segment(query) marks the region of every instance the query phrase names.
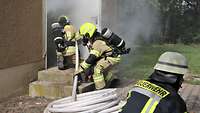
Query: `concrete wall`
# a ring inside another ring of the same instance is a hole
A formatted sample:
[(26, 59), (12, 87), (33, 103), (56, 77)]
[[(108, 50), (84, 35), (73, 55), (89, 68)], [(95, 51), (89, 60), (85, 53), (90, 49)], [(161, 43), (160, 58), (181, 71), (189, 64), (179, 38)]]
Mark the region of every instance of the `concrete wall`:
[(28, 85), (27, 84), (37, 76), (36, 72), (43, 67), (43, 57), (42, 59), (43, 51), (43, 46), (42, 31), (43, 33), (42, 14), (43, 11), (42, 6), (42, 0), (0, 0), (0, 57), (0, 100), (11, 95), (19, 93), (26, 90), (22, 88)]
[(5, 99), (9, 97), (20, 95), (25, 93), (28, 94), (28, 87), (29, 83), (36, 80), (37, 79), (37, 75), (36, 77), (38, 70), (40, 70), (42, 68), (44, 63), (42, 62), (36, 62), (34, 63), (33, 63), (17, 66), (10, 68), (2, 69), (0, 72), (0, 101)]

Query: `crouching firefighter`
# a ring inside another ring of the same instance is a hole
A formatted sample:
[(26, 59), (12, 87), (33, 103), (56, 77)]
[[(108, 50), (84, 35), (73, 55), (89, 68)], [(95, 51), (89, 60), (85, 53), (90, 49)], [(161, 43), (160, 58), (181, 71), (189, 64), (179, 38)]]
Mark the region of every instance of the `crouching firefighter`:
[(58, 69), (63, 70), (67, 69), (68, 68), (73, 68), (75, 65), (75, 41), (79, 39), (79, 35), (78, 33), (73, 25), (71, 25), (71, 22), (68, 17), (64, 16), (60, 16), (58, 20), (58, 23), (53, 23), (52, 26), (53, 36), (54, 34), (54, 40), (56, 47), (57, 63)]
[(127, 103), (123, 106), (121, 112), (119, 113), (187, 113), (186, 105), (184, 101), (177, 92), (181, 86), (183, 79), (184, 74), (188, 71), (188, 64), (186, 59), (182, 54), (175, 52), (164, 52), (160, 57), (157, 63), (154, 68), (156, 70), (150, 75), (149, 79), (145, 80), (140, 80), (136, 83), (134, 88), (130, 91), (128, 96), (127, 99)]
[(95, 84), (95, 88), (97, 89), (101, 89), (109, 86), (109, 84), (111, 81), (113, 77), (112, 78), (112, 73), (108, 71), (113, 67), (113, 66), (120, 62), (120, 55), (129, 53), (130, 49), (125, 49), (125, 43), (123, 40), (106, 28), (102, 30), (102, 34), (98, 33), (95, 25), (91, 23), (85, 23), (80, 27), (79, 32), (81, 36), (83, 36), (82, 42), (83, 40), (83, 45), (88, 47), (89, 51), (89, 55), (88, 58), (81, 63), (79, 69), (76, 73), (78, 73), (75, 75), (80, 75), (84, 73), (85, 76), (89, 76), (89, 75), (86, 70), (93, 68), (93, 73), (90, 75), (93, 75), (89, 78), (92, 78)]

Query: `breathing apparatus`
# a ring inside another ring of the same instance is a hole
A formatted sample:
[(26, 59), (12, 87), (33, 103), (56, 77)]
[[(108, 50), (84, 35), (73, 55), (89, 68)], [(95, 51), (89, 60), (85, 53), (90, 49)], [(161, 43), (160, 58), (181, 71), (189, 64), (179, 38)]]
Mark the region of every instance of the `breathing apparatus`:
[(130, 50), (131, 50), (130, 48), (126, 48), (125, 45), (126, 45), (124, 40), (119, 37), (119, 36), (114, 33), (108, 28), (104, 28), (102, 31), (102, 33), (101, 33), (103, 37), (106, 41), (113, 49), (113, 55), (116, 55), (129, 54)]

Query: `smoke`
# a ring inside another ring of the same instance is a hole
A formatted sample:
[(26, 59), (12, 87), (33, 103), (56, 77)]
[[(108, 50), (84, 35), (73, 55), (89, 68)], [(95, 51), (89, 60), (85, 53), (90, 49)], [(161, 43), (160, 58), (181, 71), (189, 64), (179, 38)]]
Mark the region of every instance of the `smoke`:
[(91, 22), (95, 23), (98, 15), (98, 13), (97, 13), (99, 9), (98, 8), (98, 0), (47, 0), (47, 15), (51, 15), (56, 21), (57, 19), (60, 15), (65, 15), (69, 17), (71, 19), (73, 24), (78, 28), (79, 26), (85, 22)]
[[(149, 43), (155, 36), (155, 35), (159, 33), (159, 14), (155, 7), (154, 8), (150, 2), (149, 1), (151, 0), (116, 0), (118, 5), (117, 6), (113, 12), (113, 16), (115, 16), (111, 19), (116, 21), (111, 23), (113, 24), (111, 26), (110, 24), (111, 20), (107, 20), (110, 18), (103, 17), (104, 25), (105, 28), (106, 26), (107, 25), (108, 25), (119, 35), (126, 41), (128, 46), (132, 46), (137, 43), (143, 41), (141, 42)], [(106, 12), (106, 10), (103, 12), (102, 13)], [(106, 0), (103, 1), (106, 2)], [(106, 9), (109, 10), (109, 9), (110, 8)]]
[[(126, 42), (128, 47), (134, 48), (135, 45), (140, 41), (148, 43), (156, 36), (154, 35), (159, 33), (159, 20), (158, 16), (159, 14), (157, 10), (150, 4), (149, 0), (102, 0), (102, 28), (105, 27), (109, 27), (114, 32), (124, 39)], [(50, 37), (50, 26), (54, 21), (55, 23), (60, 15), (64, 15), (68, 16), (71, 20), (73, 25), (78, 29), (79, 26), (85, 22), (91, 22), (97, 24), (97, 20), (98, 16), (99, 8), (98, 0), (47, 0), (47, 29), (48, 37)], [(55, 46), (51, 38), (48, 38), (48, 64), (51, 65), (56, 65)], [(81, 52), (84, 53), (86, 52), (86, 49), (81, 48)], [(82, 56), (85, 58), (87, 55)]]
[[(126, 46), (131, 48), (130, 54), (121, 56), (123, 57), (120, 63), (116, 68), (119, 71), (115, 74), (120, 78), (132, 77), (135, 73), (135, 69), (139, 69), (139, 62), (137, 62), (138, 58), (142, 58), (139, 56), (142, 55), (142, 49), (140, 49), (140, 46), (146, 46), (156, 39), (156, 36), (159, 36), (160, 30), (159, 32), (160, 27), (159, 20), (160, 20), (159, 15), (159, 11), (153, 5), (150, 1), (152, 0), (103, 0), (102, 15), (102, 22), (103, 27), (110, 27), (112, 31), (119, 35), (119, 36), (125, 40), (126, 44)], [(138, 54), (139, 52), (139, 55), (135, 55)], [(143, 71), (138, 70), (141, 72)], [(143, 70), (142, 67), (141, 70)], [(140, 78), (142, 77), (137, 77)]]
[[(98, 6), (98, 0), (47, 0), (47, 37), (48, 35), (47, 47), (48, 67), (55, 66), (56, 64), (56, 54), (55, 45), (51, 36), (51, 27), (50, 27), (52, 23), (57, 22), (59, 16), (64, 15), (68, 16), (70, 19), (72, 23), (76, 28), (78, 31), (79, 26), (85, 22), (91, 22), (95, 24), (97, 24), (98, 13), (97, 12), (99, 11)], [(82, 54), (84, 53), (88, 53), (87, 49), (83, 47), (80, 47), (82, 56), (83, 58), (87, 57), (87, 54)]]

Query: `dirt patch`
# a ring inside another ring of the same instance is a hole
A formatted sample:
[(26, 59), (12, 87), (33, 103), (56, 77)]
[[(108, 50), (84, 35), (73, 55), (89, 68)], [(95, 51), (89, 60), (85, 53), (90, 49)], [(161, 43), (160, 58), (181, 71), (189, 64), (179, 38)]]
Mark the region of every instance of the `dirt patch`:
[(1, 109), (0, 113), (43, 113), (44, 108), (46, 107), (48, 103), (52, 101), (53, 100), (42, 98), (44, 97), (37, 97), (33, 98), (28, 96), (18, 96), (20, 97), (15, 97), (1, 103), (0, 104), (0, 111)]

